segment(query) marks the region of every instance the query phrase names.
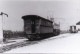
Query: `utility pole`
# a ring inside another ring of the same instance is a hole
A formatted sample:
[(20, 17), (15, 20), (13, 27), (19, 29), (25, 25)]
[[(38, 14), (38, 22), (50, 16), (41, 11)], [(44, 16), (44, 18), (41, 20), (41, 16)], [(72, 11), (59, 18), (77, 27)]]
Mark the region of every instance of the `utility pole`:
[(0, 43), (3, 43), (3, 38), (4, 40), (3, 33), (3, 15), (6, 15), (8, 18), (8, 14), (1, 12), (0, 17)]

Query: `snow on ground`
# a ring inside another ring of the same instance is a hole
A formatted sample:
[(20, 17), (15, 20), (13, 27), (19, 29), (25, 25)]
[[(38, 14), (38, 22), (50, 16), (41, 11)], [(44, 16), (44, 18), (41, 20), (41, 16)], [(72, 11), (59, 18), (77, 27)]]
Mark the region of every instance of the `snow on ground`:
[(49, 38), (41, 41), (36, 44), (31, 45), (19, 48), (13, 49), (9, 51), (5, 52), (6, 53), (80, 53), (80, 31), (79, 33), (69, 34), (71, 33), (63, 34), (62, 34), (58, 36)]
[(24, 38), (25, 39), (21, 39), (11, 40), (6, 41), (11, 43), (7, 43), (1, 45), (3, 46), (10, 45), (14, 44), (25, 41), (28, 39)]

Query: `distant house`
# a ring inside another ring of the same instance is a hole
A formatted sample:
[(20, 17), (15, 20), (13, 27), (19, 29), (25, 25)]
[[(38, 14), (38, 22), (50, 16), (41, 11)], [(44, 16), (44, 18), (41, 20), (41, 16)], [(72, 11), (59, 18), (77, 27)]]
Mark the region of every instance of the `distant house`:
[(80, 31), (80, 21), (76, 23), (76, 25), (79, 31)]
[(77, 24), (76, 22), (76, 25), (80, 25), (80, 20)]

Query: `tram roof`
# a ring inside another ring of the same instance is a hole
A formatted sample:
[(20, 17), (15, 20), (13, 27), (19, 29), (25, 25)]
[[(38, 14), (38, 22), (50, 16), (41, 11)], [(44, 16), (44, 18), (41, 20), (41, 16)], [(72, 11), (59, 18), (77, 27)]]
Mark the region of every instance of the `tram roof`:
[(21, 17), (23, 18), (22, 19), (26, 20), (29, 19), (33, 19), (31, 18), (36, 19), (41, 19), (51, 22), (53, 21), (49, 20), (37, 15), (26, 15)]

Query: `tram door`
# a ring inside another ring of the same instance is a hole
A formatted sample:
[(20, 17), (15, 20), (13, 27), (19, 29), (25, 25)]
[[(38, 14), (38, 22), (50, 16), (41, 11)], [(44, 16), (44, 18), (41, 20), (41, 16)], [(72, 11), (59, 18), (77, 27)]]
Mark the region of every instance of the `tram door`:
[(35, 33), (35, 29), (36, 31), (35, 26), (35, 19), (32, 19), (31, 22), (31, 27), (32, 33)]

